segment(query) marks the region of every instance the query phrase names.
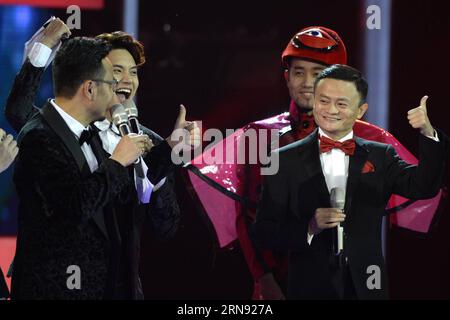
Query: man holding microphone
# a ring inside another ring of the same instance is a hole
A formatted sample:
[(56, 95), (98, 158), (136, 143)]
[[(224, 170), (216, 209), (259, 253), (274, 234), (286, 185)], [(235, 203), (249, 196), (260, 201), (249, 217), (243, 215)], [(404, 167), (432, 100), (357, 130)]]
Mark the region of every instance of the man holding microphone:
[[(420, 106), (409, 111), (407, 117), (412, 127), (420, 130), (420, 154), (418, 166), (410, 165), (399, 158), (392, 146), (359, 138), (353, 133), (355, 121), (363, 116), (368, 107), (366, 100), (368, 85), (358, 70), (343, 65), (333, 65), (320, 73), (314, 83), (314, 118), (319, 128), (306, 138), (274, 151), (279, 154), (279, 172), (265, 177), (261, 201), (258, 208), (254, 229), (259, 245), (266, 249), (289, 251), (288, 288), (287, 299), (385, 299), (389, 298), (387, 273), (381, 250), (381, 224), (387, 202), (393, 193), (412, 199), (424, 199), (433, 197), (439, 190), (444, 168), (448, 139), (444, 134), (434, 129), (427, 115), (426, 96), (421, 99)], [(335, 235), (331, 232), (345, 220), (342, 259), (336, 260)], [(330, 194), (335, 187), (345, 189), (345, 210), (331, 207)]]

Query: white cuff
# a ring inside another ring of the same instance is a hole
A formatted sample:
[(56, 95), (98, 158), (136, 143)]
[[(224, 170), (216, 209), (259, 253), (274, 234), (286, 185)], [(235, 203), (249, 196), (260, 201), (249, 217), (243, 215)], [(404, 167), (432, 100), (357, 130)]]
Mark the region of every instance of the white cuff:
[(41, 67), (45, 67), (52, 53), (51, 49), (45, 45), (39, 42), (35, 42), (28, 56), (32, 65), (35, 67), (39, 68)]
[(434, 132), (433, 136), (431, 136), (425, 135), (425, 137), (429, 138), (437, 142), (438, 142), (440, 141), (438, 137), (438, 135), (435, 129)]

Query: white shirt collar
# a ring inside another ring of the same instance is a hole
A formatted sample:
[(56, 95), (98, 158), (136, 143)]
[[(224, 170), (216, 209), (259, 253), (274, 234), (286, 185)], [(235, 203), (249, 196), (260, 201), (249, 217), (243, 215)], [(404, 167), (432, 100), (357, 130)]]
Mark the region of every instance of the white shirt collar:
[[(353, 131), (352, 129), (347, 135), (337, 141), (342, 142), (346, 140), (352, 139), (354, 135)], [(318, 130), (318, 132), (320, 136), (324, 136), (330, 139), (334, 140), (326, 134), (325, 134), (323, 130), (319, 127)]]
[(115, 124), (110, 122), (109, 120), (105, 118), (105, 119), (101, 121), (97, 121), (93, 124), (101, 131), (107, 131), (108, 129), (112, 130), (110, 131), (116, 135), (120, 136), (119, 130)]
[(97, 121), (93, 124), (101, 131), (104, 131), (108, 129), (109, 129), (110, 125), (110, 121), (105, 118), (105, 119), (101, 121)]
[(88, 127), (84, 127), (81, 123), (70, 115), (57, 105), (54, 99), (51, 99), (50, 102), (55, 109), (60, 115), (66, 123), (70, 130), (79, 138), (81, 134), (83, 131), (88, 129)]

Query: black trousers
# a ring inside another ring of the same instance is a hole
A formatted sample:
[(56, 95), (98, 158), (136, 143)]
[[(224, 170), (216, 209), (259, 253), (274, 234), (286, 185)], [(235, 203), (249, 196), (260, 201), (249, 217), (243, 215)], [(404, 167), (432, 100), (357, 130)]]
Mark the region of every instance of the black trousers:
[(351, 274), (350, 269), (344, 256), (340, 255), (341, 256), (333, 256), (331, 260), (332, 260), (331, 267), (333, 271), (333, 284), (337, 293), (337, 299), (342, 300), (358, 300), (356, 292)]
[(344, 285), (343, 296), (343, 300), (358, 300), (358, 299), (354, 285), (351, 275), (350, 270), (348, 266), (344, 266)]

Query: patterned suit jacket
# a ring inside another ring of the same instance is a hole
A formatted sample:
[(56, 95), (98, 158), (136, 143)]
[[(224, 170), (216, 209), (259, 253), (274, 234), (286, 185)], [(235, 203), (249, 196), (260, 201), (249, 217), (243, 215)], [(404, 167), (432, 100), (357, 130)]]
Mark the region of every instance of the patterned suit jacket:
[[(145, 221), (149, 221), (150, 229), (143, 232), (151, 232), (152, 236), (159, 239), (169, 238), (176, 232), (180, 217), (180, 212), (174, 190), (173, 170), (176, 168), (170, 160), (170, 149), (166, 142), (158, 135), (149, 129), (141, 126), (142, 130), (153, 140), (154, 146), (144, 159), (149, 166), (148, 177), (152, 183), (157, 183), (162, 177), (167, 177), (166, 183), (157, 191), (152, 194), (150, 204), (143, 205), (139, 203), (133, 184), (133, 170), (127, 170), (127, 189), (125, 198), (115, 199), (114, 205), (115, 213), (119, 222), (121, 243), (122, 248), (120, 268), (120, 298), (135, 299), (143, 298), (142, 289), (139, 278), (140, 235)], [(48, 122), (58, 123), (58, 116), (47, 106), (42, 109), (49, 109), (51, 119), (47, 121), (33, 103), (44, 69), (34, 67), (27, 59), (16, 78), (8, 98), (5, 113), (7, 118), (14, 129), (18, 132), (21, 130), (20, 141), (30, 141), (37, 146), (43, 142), (33, 139), (41, 139), (59, 149), (65, 150), (68, 171), (74, 170), (80, 174), (82, 179), (89, 175), (83, 155), (73, 149), (80, 148), (75, 146), (72, 140), (71, 147), (66, 144), (66, 140), (71, 141), (67, 132), (61, 136), (61, 131), (65, 131), (60, 124), (56, 130)], [(106, 281), (100, 277), (95, 289), (84, 290), (85, 294), (66, 295), (65, 287), (61, 289), (65, 293), (57, 296), (61, 298), (100, 298), (104, 297), (102, 282)], [(39, 298), (49, 298), (55, 296), (50, 293), (48, 295), (38, 292), (29, 296), (33, 291), (28, 287), (19, 292), (18, 285), (23, 270), (15, 272), (16, 277), (14, 294), (18, 298), (34, 297)], [(102, 245), (92, 240), (92, 248), (98, 258), (103, 261), (101, 265), (105, 268), (108, 259), (107, 252), (109, 245), (100, 241)], [(25, 180), (28, 173), (23, 166), (23, 162), (19, 158), (16, 175), (17, 179), (16, 186), (17, 190), (26, 184)], [(103, 235), (107, 237), (106, 229), (100, 220), (91, 219), (97, 232), (103, 228)], [(22, 197), (20, 193), (21, 205), (37, 206), (37, 202), (28, 202), (28, 189)], [(110, 164), (111, 159), (104, 164), (111, 170), (124, 169)], [(16, 257), (15, 269), (23, 268), (20, 259)], [(19, 229), (24, 214), (19, 214)], [(104, 276), (105, 270), (98, 270)], [(39, 238), (35, 244), (39, 247)], [(53, 139), (59, 140), (55, 145)], [(75, 160), (77, 167), (72, 165)], [(88, 197), (81, 200), (89, 201)], [(26, 163), (31, 159), (25, 159)], [(30, 241), (24, 241), (29, 245)]]

